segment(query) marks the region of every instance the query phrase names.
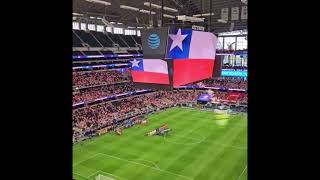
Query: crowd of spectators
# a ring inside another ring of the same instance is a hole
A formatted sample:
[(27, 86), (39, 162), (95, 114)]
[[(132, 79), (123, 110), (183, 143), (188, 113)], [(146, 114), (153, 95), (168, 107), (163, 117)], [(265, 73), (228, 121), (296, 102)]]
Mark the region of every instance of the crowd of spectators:
[(203, 83), (205, 86), (214, 87), (228, 88), (239, 89), (247, 89), (247, 80), (243, 78), (221, 78), (219, 79), (210, 79), (203, 81)]
[(197, 85), (201, 87), (212, 87), (234, 89), (247, 89), (247, 79), (243, 78), (235, 78), (229, 77), (231, 78), (218, 78), (208, 79), (195, 84), (193, 83), (187, 85)]
[(245, 104), (247, 103), (247, 93), (237, 92), (232, 92), (218, 91), (214, 91), (214, 97), (218, 97), (216, 98), (219, 100), (231, 102), (232, 100), (234, 103), (238, 103)]
[(89, 71), (81, 72), (73, 72), (73, 86), (79, 87), (83, 87), (96, 85), (107, 84), (111, 84), (119, 82), (128, 81), (129, 81), (129, 77), (125, 76), (120, 72), (118, 71), (113, 70), (111, 71), (93, 71), (87, 72)]
[(130, 112), (140, 113), (149, 109), (154, 109), (172, 105), (180, 103), (185, 103), (189, 102), (196, 101), (198, 96), (202, 92), (190, 90), (192, 91), (182, 91), (178, 92), (170, 91), (159, 91), (138, 96), (126, 98), (118, 101), (104, 103), (95, 105), (87, 106), (86, 107), (73, 110), (73, 127), (84, 130), (87, 130), (88, 128), (93, 129), (106, 126), (111, 125), (114, 119), (119, 118), (125, 115)]
[(243, 104), (247, 104), (248, 98), (247, 100), (248, 97), (246, 93), (243, 97), (242, 95), (241, 98), (239, 100), (240, 103)]
[(221, 68), (224, 69), (228, 69), (241, 70), (247, 70), (247, 67), (245, 66), (235, 66), (229, 65), (225, 65)]
[[(159, 91), (152, 93), (148, 93), (143, 95), (125, 98), (120, 100), (116, 101), (93, 105), (82, 107), (84, 108), (74, 109), (73, 112), (73, 126), (84, 131), (90, 129), (95, 129), (106, 126), (111, 125), (114, 119), (118, 119), (129, 113), (140, 113), (144, 112), (149, 109), (155, 109), (170, 106), (175, 104), (184, 103), (196, 102), (197, 98), (200, 94), (207, 93), (204, 91), (185, 90), (183, 91)], [(228, 100), (228, 96), (230, 96), (229, 92), (214, 91), (214, 96), (221, 100)], [(238, 97), (240, 97), (237, 102), (242, 103), (246, 103), (247, 99), (247, 94), (244, 94)]]
[(86, 102), (94, 101), (95, 99), (108, 96), (125, 93), (131, 91), (135, 91), (140, 90), (142, 89), (136, 88), (131, 84), (133, 83), (124, 83), (122, 84), (114, 84), (106, 86), (93, 87), (79, 90), (74, 92), (73, 97), (73, 103)]
[[(85, 102), (89, 102), (93, 101), (98, 98), (120, 94), (125, 93), (130, 91), (134, 91), (141, 90), (141, 89), (135, 87), (130, 83), (112, 84), (113, 82), (108, 82), (111, 83), (111, 84), (106, 86), (93, 87), (80, 89), (79, 90), (75, 90), (73, 96), (73, 103)], [(195, 84), (188, 84), (191, 85), (197, 85), (201, 87), (219, 87), (224, 88), (243, 89), (247, 89), (247, 80), (243, 78), (221, 78), (219, 79), (213, 79), (205, 80), (199, 83)]]
[[(111, 125), (114, 119), (117, 119), (129, 113), (139, 113), (147, 111), (149, 109), (154, 109), (181, 103), (196, 102), (199, 95), (206, 92), (202, 91), (188, 90), (182, 90), (180, 91), (158, 91), (137, 96), (133, 96), (115, 101), (85, 106), (81, 108), (77, 108), (73, 110), (73, 127), (80, 129), (83, 131), (95, 129)], [(73, 72), (73, 86), (80, 89), (75, 89), (73, 97), (73, 103), (83, 102), (89, 102), (98, 98), (124, 93), (126, 92), (140, 90), (136, 88), (130, 83), (115, 84), (122, 82), (129, 81), (130, 77), (126, 76), (118, 71), (94, 71), (90, 72)], [(202, 81), (200, 86), (229, 88), (240, 89), (247, 89), (247, 80), (243, 78), (220, 78), (218, 79), (211, 79)], [(229, 93), (227, 92), (223, 92), (215, 91), (215, 96), (222, 100), (227, 100)], [(247, 102), (247, 96), (245, 95), (240, 98), (239, 102)], [(96, 85), (102, 85), (104, 86), (84, 88), (86, 87)]]
[[(111, 127), (114, 120), (118, 120), (127, 115), (131, 113), (138, 114), (145, 112), (152, 109), (154, 110), (160, 108), (171, 106), (176, 104), (187, 103), (195, 103), (200, 94), (204, 94), (208, 93), (207, 91), (191, 90), (182, 90), (178, 91), (158, 91), (137, 96), (133, 96), (114, 101), (92, 105), (89, 105), (82, 108), (74, 109), (73, 112), (73, 125), (74, 129), (77, 129), (82, 132), (86, 132), (98, 129), (104, 127)], [(229, 98), (232, 93), (228, 92), (218, 91), (213, 92), (215, 98), (216, 96), (219, 102), (226, 102)], [(241, 93), (236, 103), (243, 104), (247, 104), (247, 94)]]

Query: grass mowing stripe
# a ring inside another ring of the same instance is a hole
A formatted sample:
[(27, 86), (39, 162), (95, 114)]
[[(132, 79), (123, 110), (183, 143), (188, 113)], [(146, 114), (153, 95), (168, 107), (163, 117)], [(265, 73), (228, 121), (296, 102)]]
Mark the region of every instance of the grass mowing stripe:
[(110, 157), (116, 159), (121, 160), (126, 162), (135, 164), (143, 166), (159, 171), (171, 174), (177, 176), (182, 177), (186, 179), (192, 180), (194, 178), (187, 177), (179, 174), (173, 173), (172, 172), (157, 168), (143, 164), (137, 162), (131, 161), (124, 159), (114, 156), (106, 154), (100, 153), (102, 155)]
[[(83, 146), (77, 145), (74, 146), (74, 165), (78, 162), (83, 161), (80, 166), (74, 166), (75, 172), (81, 175), (88, 175), (93, 174), (93, 170), (84, 169), (83, 166), (99, 170), (132, 180), (161, 180), (165, 179), (176, 180), (186, 180), (184, 178), (152, 169), (148, 166), (161, 169), (197, 180), (236, 180), (242, 172), (241, 179), (246, 179), (246, 172), (242, 173), (247, 156), (246, 152), (247, 136), (247, 122), (244, 116), (231, 115), (226, 119), (226, 124), (216, 123), (224, 116), (208, 111), (202, 111), (179, 108), (173, 108), (148, 116), (149, 122), (146, 126), (138, 125), (124, 130), (124, 134), (120, 136), (109, 133), (85, 142)], [(169, 128), (173, 130), (165, 139), (185, 143), (195, 142), (205, 136), (205, 141), (197, 144), (185, 145), (166, 142), (163, 137), (155, 136), (147, 137), (143, 135), (147, 132), (168, 122)], [(90, 156), (96, 153), (103, 153), (137, 163), (126, 163), (117, 159), (98, 156), (87, 160)], [(80, 180), (82, 179), (75, 175)], [(144, 166), (138, 164), (144, 164)]]
[(76, 174), (74, 175), (81, 177), (76, 179), (78, 180), (79, 179), (80, 180), (80, 178), (86, 180), (91, 180), (93, 179), (83, 176), (80, 174), (73, 172), (73, 174)]
[[(172, 156), (168, 156), (167, 165), (166, 169), (172, 169), (177, 172), (181, 172), (185, 168), (185, 164), (183, 163), (175, 163), (177, 162), (181, 162), (187, 158), (185, 157), (193, 157), (191, 156), (195, 153), (192, 152), (199, 152), (199, 146), (195, 145), (187, 148), (184, 147), (184, 150), (176, 151), (175, 151), (176, 153)], [(192, 128), (191, 130), (190, 123), (186, 123), (186, 121), (182, 121), (180, 125), (179, 123), (179, 126), (183, 126), (186, 129), (187, 133), (181, 134), (182, 137), (188, 135), (188, 133), (191, 133), (196, 130), (203, 126), (207, 125), (205, 124), (199, 123), (196, 121), (192, 123), (194, 123)], [(205, 114), (200, 111), (196, 112), (198, 113), (201, 114)], [(199, 116), (200, 118), (202, 117), (200, 116)], [(181, 148), (181, 145), (180, 146)]]
[[(196, 177), (202, 179), (208, 179), (206, 180), (218, 178), (219, 180), (219, 176), (221, 176), (228, 173), (223, 173), (227, 170), (226, 169), (227, 166), (229, 170), (230, 169), (229, 164), (222, 164), (225, 162), (224, 159), (219, 159), (224, 156), (226, 152), (231, 151), (231, 156), (234, 160), (234, 162), (237, 162), (237, 156), (234, 156), (234, 153), (240, 152), (241, 154), (246, 155), (242, 153), (246, 151), (231, 150), (230, 148), (229, 148), (221, 146), (218, 148), (214, 148), (214, 144), (209, 143), (208, 146), (212, 148), (207, 148), (208, 152), (203, 156), (202, 157), (203, 161), (200, 163), (198, 168), (201, 169)], [(240, 130), (236, 127), (232, 127), (229, 131), (225, 132), (224, 136), (221, 136), (218, 141), (220, 141), (226, 144), (230, 144), (234, 138), (235, 138), (239, 135), (238, 131)], [(209, 173), (211, 169), (211, 174), (206, 174), (208, 171)], [(230, 177), (233, 174), (229, 174)]]

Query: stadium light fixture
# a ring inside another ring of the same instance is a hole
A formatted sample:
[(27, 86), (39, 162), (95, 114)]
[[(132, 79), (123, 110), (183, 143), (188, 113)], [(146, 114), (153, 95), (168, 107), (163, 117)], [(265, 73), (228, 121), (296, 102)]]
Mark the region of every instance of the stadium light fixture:
[(221, 23), (227, 23), (227, 21), (222, 19), (218, 19), (217, 21)]
[(178, 12), (178, 10), (176, 9), (171, 8), (167, 7), (164, 7), (164, 11), (165, 10), (173, 12)]
[(95, 17), (90, 16), (89, 18), (91, 19), (95, 19)]
[(103, 4), (104, 5), (111, 5), (111, 3), (109, 2), (104, 1), (100, 0), (84, 0), (88, 2)]
[(132, 6), (120, 5), (120, 8), (129, 10), (138, 11), (139, 11), (139, 8), (133, 7)]
[(175, 16), (169, 15), (167, 14), (163, 14), (164, 17), (175, 19)]
[[(147, 14), (150, 14), (150, 11), (149, 10), (141, 9), (135, 7), (124, 5), (120, 5), (120, 8), (124, 9), (131, 10)], [(157, 14), (153, 11), (151, 11), (151, 14)]]
[[(139, 12), (149, 14), (150, 12), (149, 10), (140, 9)], [(151, 14), (157, 14), (153, 11), (152, 12), (151, 10)]]
[(204, 19), (206, 18), (202, 18), (192, 17), (184, 15), (179, 15), (181, 16), (177, 16), (178, 20), (184, 21), (195, 22), (204, 22)]
[[(151, 3), (151, 7), (159, 9), (160, 8), (162, 7), (159, 5), (158, 5)], [(150, 7), (150, 3), (148, 2), (144, 2), (144, 5)]]
[(79, 16), (83, 16), (83, 14), (75, 13), (71, 13), (74, 15)]
[(248, 3), (248, 1), (246, 0), (241, 0), (241, 2), (247, 5)]
[[(205, 13), (203, 14), (198, 14), (192, 16), (194, 17), (199, 17), (210, 16), (210, 13)], [(214, 15), (214, 13), (211, 13), (211, 15)]]
[[(178, 12), (178, 10), (176, 9), (164, 6), (164, 10), (172, 12)], [(161, 9), (161, 6), (156, 4), (151, 3), (151, 7), (158, 9)], [(144, 5), (150, 7), (150, 2), (144, 2)]]
[(119, 22), (116, 24), (122, 25), (124, 23)]

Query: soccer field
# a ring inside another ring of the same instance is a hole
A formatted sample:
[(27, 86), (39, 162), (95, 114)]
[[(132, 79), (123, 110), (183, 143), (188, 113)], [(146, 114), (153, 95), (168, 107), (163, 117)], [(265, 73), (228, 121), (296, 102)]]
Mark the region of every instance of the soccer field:
[[(147, 125), (137, 125), (128, 129), (124, 129), (123, 135), (119, 136), (111, 132), (84, 142), (74, 145), (73, 150), (73, 175), (76, 180), (167, 180), (247, 180), (247, 117), (243, 115), (230, 115), (213, 113), (213, 112), (182, 108), (172, 108), (149, 116)], [(157, 136), (144, 136), (146, 132), (152, 131), (165, 123), (167, 123), (171, 131), (167, 137)]]

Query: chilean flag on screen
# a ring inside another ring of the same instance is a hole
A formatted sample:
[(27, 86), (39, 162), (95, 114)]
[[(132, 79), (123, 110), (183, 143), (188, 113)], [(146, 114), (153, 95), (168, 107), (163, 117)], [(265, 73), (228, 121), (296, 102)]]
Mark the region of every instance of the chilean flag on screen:
[(131, 72), (132, 74), (133, 82), (146, 83), (161, 84), (165, 84), (169, 85), (169, 79), (167, 63), (166, 61), (159, 59), (150, 59), (134, 58), (134, 59), (130, 61), (131, 65)]
[(194, 82), (212, 77), (216, 50), (217, 38), (214, 34), (208, 32), (194, 31), (190, 29), (179, 29), (172, 33), (174, 34), (169, 34), (168, 43), (168, 53), (167, 51), (168, 58), (172, 58), (174, 67), (173, 78), (173, 83), (174, 87)]

